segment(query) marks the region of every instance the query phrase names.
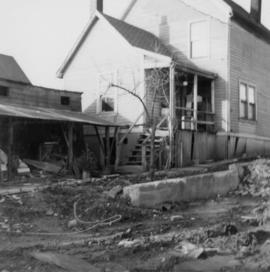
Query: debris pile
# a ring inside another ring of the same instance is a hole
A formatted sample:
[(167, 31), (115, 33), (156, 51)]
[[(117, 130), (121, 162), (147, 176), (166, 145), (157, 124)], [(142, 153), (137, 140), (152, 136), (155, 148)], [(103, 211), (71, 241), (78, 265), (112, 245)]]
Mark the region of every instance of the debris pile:
[(244, 177), (241, 182), (241, 183), (237, 192), (238, 194), (243, 196), (250, 195), (254, 197), (270, 197), (270, 160), (268, 159), (260, 159), (250, 163), (245, 169), (245, 173)]

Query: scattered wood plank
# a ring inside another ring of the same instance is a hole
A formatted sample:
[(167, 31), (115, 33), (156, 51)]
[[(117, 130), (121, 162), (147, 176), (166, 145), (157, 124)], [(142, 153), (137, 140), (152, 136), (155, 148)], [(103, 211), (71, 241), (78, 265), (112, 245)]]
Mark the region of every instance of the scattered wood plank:
[(30, 254), (33, 258), (34, 258), (42, 262), (55, 265), (64, 269), (68, 271), (75, 272), (79, 272), (77, 271), (84, 272), (101, 272), (101, 269), (95, 267), (87, 262), (83, 260), (69, 255), (59, 254), (48, 252), (40, 253), (42, 252), (34, 252)]
[(36, 168), (44, 171), (50, 173), (58, 174), (62, 169), (62, 167), (58, 166), (58, 165), (46, 162), (37, 161), (33, 160), (25, 159), (23, 161), (27, 164)]

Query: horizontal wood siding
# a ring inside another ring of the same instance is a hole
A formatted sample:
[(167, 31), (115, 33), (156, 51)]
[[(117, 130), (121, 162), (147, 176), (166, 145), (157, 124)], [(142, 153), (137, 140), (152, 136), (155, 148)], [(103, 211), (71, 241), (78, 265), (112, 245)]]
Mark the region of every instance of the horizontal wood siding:
[[(183, 66), (194, 65), (198, 67), (219, 74), (215, 84), (215, 99), (216, 117), (217, 125), (219, 130), (225, 130), (227, 125), (226, 101), (227, 97), (228, 71), (227, 67), (228, 63), (228, 24), (216, 18), (219, 12), (215, 9), (206, 1), (201, 1), (202, 5), (207, 6), (210, 15), (209, 16), (197, 9), (183, 3), (182, 1), (174, 0), (167, 1), (163, 0), (138, 0), (136, 5), (126, 19), (127, 22), (149, 31), (160, 37), (171, 48), (173, 57), (181, 61)], [(196, 21), (205, 20), (209, 21), (210, 35), (210, 51), (209, 58), (199, 59), (190, 59), (189, 44), (190, 23)]]
[[(246, 133), (261, 136), (270, 137), (270, 79), (269, 75), (270, 67), (270, 45), (267, 43), (256, 37), (242, 28), (237, 23), (233, 22), (231, 24), (231, 42), (230, 53), (231, 65), (230, 69), (231, 95), (231, 127), (233, 132)], [(252, 84), (256, 86), (257, 110), (257, 122), (247, 121), (241, 121), (239, 118), (239, 81), (243, 81)]]
[[(44, 107), (64, 110), (81, 111), (81, 93), (70, 92), (34, 86), (30, 86), (13, 83), (6, 82), (4, 81), (0, 81), (0, 86), (5, 86), (9, 88), (9, 92), (7, 97), (3, 96), (0, 96), (1, 101), (6, 102), (13, 103), (21, 105), (30, 106)], [(61, 96), (70, 97), (70, 105), (61, 105)]]

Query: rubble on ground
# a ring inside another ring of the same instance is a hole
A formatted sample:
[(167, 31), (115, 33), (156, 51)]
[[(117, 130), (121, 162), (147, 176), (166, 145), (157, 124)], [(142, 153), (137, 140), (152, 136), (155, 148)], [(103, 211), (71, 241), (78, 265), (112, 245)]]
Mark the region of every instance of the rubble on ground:
[[(2, 195), (0, 199), (0, 271), (5, 269), (9, 271), (61, 271), (66, 268), (67, 261), (94, 271), (126, 272), (149, 271), (213, 271), (208, 269), (206, 265), (214, 265), (217, 271), (248, 271), (247, 267), (252, 267), (252, 271), (268, 271), (270, 255), (270, 234), (267, 230), (268, 218), (268, 195), (263, 193), (264, 189), (270, 188), (270, 160), (258, 160), (246, 165), (241, 184), (236, 194), (230, 194), (227, 198), (219, 197), (210, 201), (200, 201), (192, 203), (166, 203), (154, 209), (148, 209), (133, 207), (128, 200), (122, 198), (122, 189), (134, 182), (126, 177), (115, 175), (105, 176), (99, 179), (75, 180), (67, 178), (57, 182), (50, 179), (50, 183), (41, 189), (26, 193)], [(191, 267), (195, 270), (184, 270)], [(11, 263), (15, 263), (14, 268)]]
[(242, 196), (251, 195), (255, 197), (270, 197), (270, 160), (268, 159), (260, 159), (250, 163), (246, 166), (244, 168), (245, 172), (246, 172), (242, 180), (237, 193)]

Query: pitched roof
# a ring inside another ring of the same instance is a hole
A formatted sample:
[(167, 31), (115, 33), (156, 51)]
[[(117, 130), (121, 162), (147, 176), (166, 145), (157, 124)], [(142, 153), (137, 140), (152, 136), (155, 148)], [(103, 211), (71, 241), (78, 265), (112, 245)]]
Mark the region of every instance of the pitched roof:
[(231, 0), (222, 0), (231, 7), (233, 13), (232, 15), (232, 19), (234, 20), (245, 29), (250, 32), (252, 33), (259, 38), (267, 42), (268, 43), (270, 43), (270, 30), (260, 23), (256, 22), (254, 18), (245, 10), (240, 6), (233, 1)]
[(13, 57), (8, 55), (0, 54), (0, 79), (22, 83), (27, 84), (31, 84), (30, 80), (27, 77), (19, 65)]
[(152, 52), (166, 56), (170, 56), (170, 52), (167, 48), (162, 42), (162, 41), (153, 34), (149, 32), (129, 24), (125, 22), (104, 14), (97, 12), (90, 20), (85, 28), (74, 46), (66, 58), (64, 62), (57, 72), (57, 77), (61, 78), (72, 61), (83, 43), (87, 36), (90, 32), (95, 24), (99, 19), (105, 19), (111, 26), (115, 28), (130, 45), (136, 47)]
[(165, 45), (164, 45), (160, 39), (153, 34), (147, 31), (140, 28), (136, 27), (121, 20), (112, 17), (105, 14), (103, 14), (103, 15), (112, 26), (129, 42), (132, 46), (140, 48), (148, 51), (167, 56), (171, 55), (169, 51)]

